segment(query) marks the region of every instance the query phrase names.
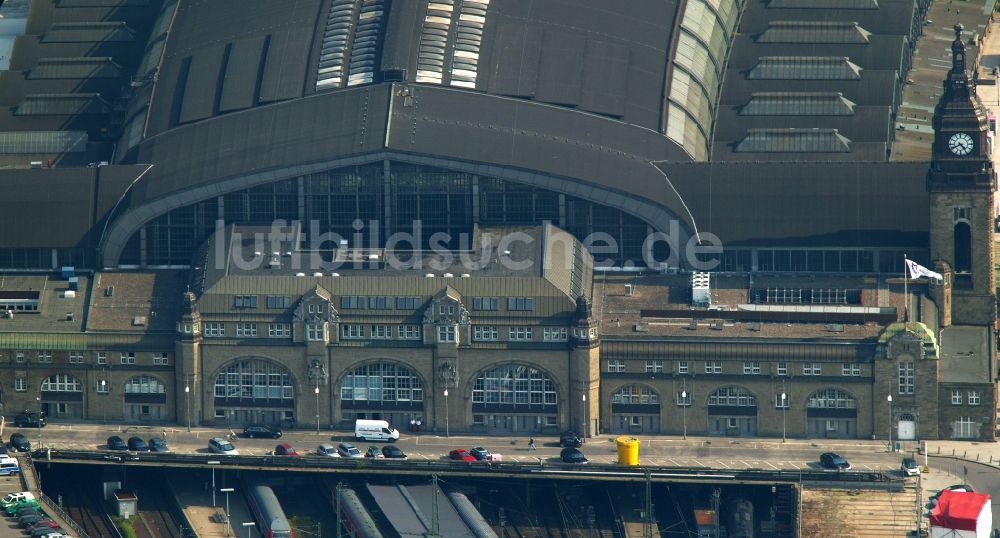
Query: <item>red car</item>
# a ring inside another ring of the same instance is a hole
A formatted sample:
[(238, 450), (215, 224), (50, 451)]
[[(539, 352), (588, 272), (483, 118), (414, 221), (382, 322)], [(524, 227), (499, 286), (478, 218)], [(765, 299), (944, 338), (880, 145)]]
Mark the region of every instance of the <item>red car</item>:
[(453, 460), (464, 461), (477, 461), (475, 457), (467, 450), (463, 448), (459, 448), (453, 450), (449, 452), (449, 458)]
[(300, 455), (292, 445), (288, 443), (284, 443), (276, 446), (275, 451), (275, 455), (294, 456), (298, 456)]
[(27, 527), (27, 530), (30, 532), (40, 528), (59, 529), (59, 524), (53, 520), (47, 519), (43, 519)]

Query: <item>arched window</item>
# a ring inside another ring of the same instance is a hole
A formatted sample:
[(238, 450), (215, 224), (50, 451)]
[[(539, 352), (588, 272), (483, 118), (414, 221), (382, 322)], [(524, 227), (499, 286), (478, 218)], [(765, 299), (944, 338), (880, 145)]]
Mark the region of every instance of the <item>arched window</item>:
[(816, 391), (808, 398), (807, 405), (808, 408), (844, 409), (856, 409), (856, 401), (854, 397), (848, 393), (839, 389), (828, 388)]
[(748, 391), (745, 388), (737, 386), (722, 387), (710, 394), (708, 401), (708, 406), (725, 406), (756, 407), (757, 405), (756, 398)]
[(293, 400), (294, 392), (291, 375), (288, 370), (281, 366), (259, 359), (248, 359), (235, 361), (217, 375), (215, 382), (215, 398), (246, 400)]
[(555, 384), (546, 372), (526, 365), (509, 364), (493, 368), (485, 372), (475, 379), (473, 391), (473, 403), (478, 404), (550, 405), (554, 405), (558, 402)]
[(361, 366), (345, 377), (341, 387), (341, 401), (423, 401), (423, 391), (421, 382), (411, 369), (403, 365), (391, 362), (380, 362)]
[(41, 391), (46, 392), (82, 392), (82, 385), (78, 379), (70, 375), (64, 374), (55, 374), (45, 379), (41, 385)]
[(961, 221), (954, 224), (954, 269), (956, 273), (970, 273), (972, 269), (972, 250), (971, 229), (968, 222)]
[(640, 404), (659, 405), (659, 400), (658, 394), (650, 387), (643, 385), (627, 385), (618, 389), (612, 396), (611, 404)]
[(130, 394), (161, 394), (165, 393), (165, 386), (161, 381), (154, 377), (145, 375), (131, 377), (125, 385), (125, 393)]

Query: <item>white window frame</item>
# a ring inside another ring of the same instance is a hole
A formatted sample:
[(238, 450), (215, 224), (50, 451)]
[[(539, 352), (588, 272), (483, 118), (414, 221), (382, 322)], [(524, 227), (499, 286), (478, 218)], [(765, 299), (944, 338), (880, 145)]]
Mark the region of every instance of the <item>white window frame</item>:
[(448, 324), (450, 325), (441, 325), (437, 327), (437, 341), (440, 343), (458, 343), (458, 335), (457, 326)]
[(568, 341), (568, 329), (565, 327), (545, 327), (543, 330), (543, 337), (544, 341), (557, 342), (563, 342)]
[(524, 326), (513, 326), (509, 328), (509, 341), (531, 341), (533, 338), (533, 328)]
[(624, 359), (608, 359), (606, 368), (608, 373), (621, 373), (625, 371), (625, 363)]
[(257, 323), (236, 323), (236, 337), (257, 337)]
[(951, 405), (963, 405), (963, 394), (961, 390), (951, 390)]
[(786, 391), (785, 396), (783, 403), (780, 392), (779, 392), (775, 394), (775, 408), (780, 409), (790, 409), (790, 397)]
[(52, 363), (52, 352), (49, 350), (38, 350), (36, 356), (37, 362), (42, 363)]
[(399, 335), (400, 339), (409, 340), (421, 340), (421, 331), (419, 325), (399, 325)]
[(705, 361), (705, 374), (722, 374), (722, 361)]
[(120, 352), (120, 364), (125, 365), (136, 365), (136, 356), (135, 352), (127, 351), (129, 352)]
[(370, 326), (370, 337), (373, 339), (393, 339), (393, 326), (384, 324), (375, 324)]
[(954, 422), (954, 427), (953, 438), (960, 439), (968, 439), (975, 438), (978, 431), (978, 423), (974, 421), (972, 417), (964, 416)]
[(84, 353), (81, 351), (70, 351), (68, 357), (68, 362), (71, 364), (82, 364), (84, 361)]
[(27, 388), (27, 383), (25, 377), (16, 377), (14, 381), (14, 390), (17, 392), (26, 392), (28, 387)]
[(761, 365), (759, 361), (743, 361), (743, 375), (759, 375), (761, 372)]
[[(677, 406), (684, 407), (690, 407), (692, 404), (692, 400), (693, 400), (691, 391), (683, 390), (676, 393), (676, 398)], [(682, 398), (682, 393), (684, 395)]]
[(970, 390), (967, 394), (967, 401), (968, 405), (981, 405), (981, 395), (980, 391), (976, 390)]
[[(308, 323), (305, 325), (306, 333), (306, 339), (309, 341), (326, 341), (325, 324), (321, 322), (319, 323)], [(359, 338), (364, 336), (363, 326), (357, 325), (352, 325), (352, 327), (357, 327), (361, 332)]]
[(153, 353), (153, 365), (160, 366), (169, 366), (169, 356), (167, 352), (161, 352), (159, 353)]
[(102, 365), (104, 365), (108, 363), (108, 354), (107, 352), (99, 351), (101, 352), (97, 352), (97, 364)]
[(499, 341), (499, 330), (497, 326), (477, 325), (473, 327), (473, 339), (477, 341)]
[(206, 337), (224, 337), (226, 334), (226, 324), (221, 322), (205, 322), (203, 326), (203, 335)]
[(25, 362), (25, 352), (23, 351), (18, 350), (14, 352), (15, 354), (15, 361), (19, 363), (21, 363)]
[(789, 367), (788, 366), (789, 362), (776, 362), (776, 375), (783, 376), (788, 376)]
[(287, 338), (291, 336), (291, 325), (287, 323), (270, 323), (268, 326), (268, 338)]
[(677, 361), (677, 373), (682, 374), (689, 374), (689, 360)]
[(803, 363), (803, 376), (818, 376), (822, 375), (822, 363)]
[(664, 361), (661, 359), (646, 359), (645, 362), (645, 373), (662, 373), (664, 370)]
[(898, 392), (902, 395), (914, 394), (915, 386), (915, 363), (911, 361), (899, 362), (898, 369)]

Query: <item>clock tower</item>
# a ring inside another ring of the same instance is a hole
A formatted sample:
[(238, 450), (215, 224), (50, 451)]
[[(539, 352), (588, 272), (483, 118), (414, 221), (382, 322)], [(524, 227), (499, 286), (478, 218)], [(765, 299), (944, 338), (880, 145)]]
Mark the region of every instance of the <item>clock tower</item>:
[[(951, 44), (952, 66), (943, 85), (944, 92), (936, 107), (933, 122), (935, 134), (932, 159), (927, 183), (930, 205), (930, 257), (941, 272), (951, 272), (953, 280), (944, 284), (951, 287), (951, 317), (954, 324), (992, 325), (995, 315), (995, 279), (993, 273), (993, 225), (996, 179), (987, 138), (988, 126), (986, 111), (966, 70), (966, 47), (962, 37), (962, 24), (955, 24), (955, 39)], [(940, 303), (938, 308), (948, 308)]]

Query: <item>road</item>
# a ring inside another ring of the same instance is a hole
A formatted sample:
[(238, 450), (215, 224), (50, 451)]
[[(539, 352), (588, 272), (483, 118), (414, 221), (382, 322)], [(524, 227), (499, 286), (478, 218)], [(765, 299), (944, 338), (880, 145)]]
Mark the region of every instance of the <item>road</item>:
[[(686, 440), (665, 436), (643, 436), (640, 448), (640, 462), (647, 465), (731, 469), (797, 470), (819, 469), (818, 458), (823, 451), (835, 451), (849, 460), (856, 471), (897, 470), (902, 455), (886, 453), (885, 444), (852, 440), (790, 440), (784, 443), (779, 440), (743, 440), (736, 438), (702, 438)], [(482, 446), (502, 455), (505, 461), (532, 462), (541, 460), (556, 461), (560, 451), (556, 437), (540, 437), (536, 439), (537, 450), (528, 450), (528, 438), (452, 436), (448, 437), (430, 434), (404, 435), (396, 443), (411, 459), (444, 460), (451, 449)], [(126, 440), (133, 435), (148, 439), (153, 436), (162, 437), (165, 432), (162, 428), (120, 427), (86, 424), (50, 425), (39, 432), (35, 429), (7, 430), (1, 434), (6, 440), (13, 431), (22, 431), (37, 446), (40, 432), (43, 446), (76, 450), (104, 450), (108, 435), (117, 435)], [(264, 455), (270, 453), (278, 443), (290, 443), (302, 454), (313, 453), (319, 443), (351, 442), (363, 452), (369, 446), (382, 443), (356, 442), (349, 432), (295, 430), (285, 431), (281, 440), (259, 439), (239, 439), (232, 442), (242, 455)], [(165, 431), (170, 450), (180, 453), (208, 453), (207, 445), (209, 438), (225, 435), (229, 430), (215, 429), (200, 429), (190, 432), (180, 429)], [(589, 439), (582, 449), (589, 460), (596, 463), (615, 463), (617, 459), (614, 437), (606, 436)]]
[(991, 467), (987, 465), (946, 457), (940, 457), (930, 456), (930, 463), (933, 468), (956, 476), (965, 478), (965, 482), (972, 486), (976, 492), (989, 493), (991, 497), (994, 527), (1000, 527), (1000, 475), (995, 467)]

